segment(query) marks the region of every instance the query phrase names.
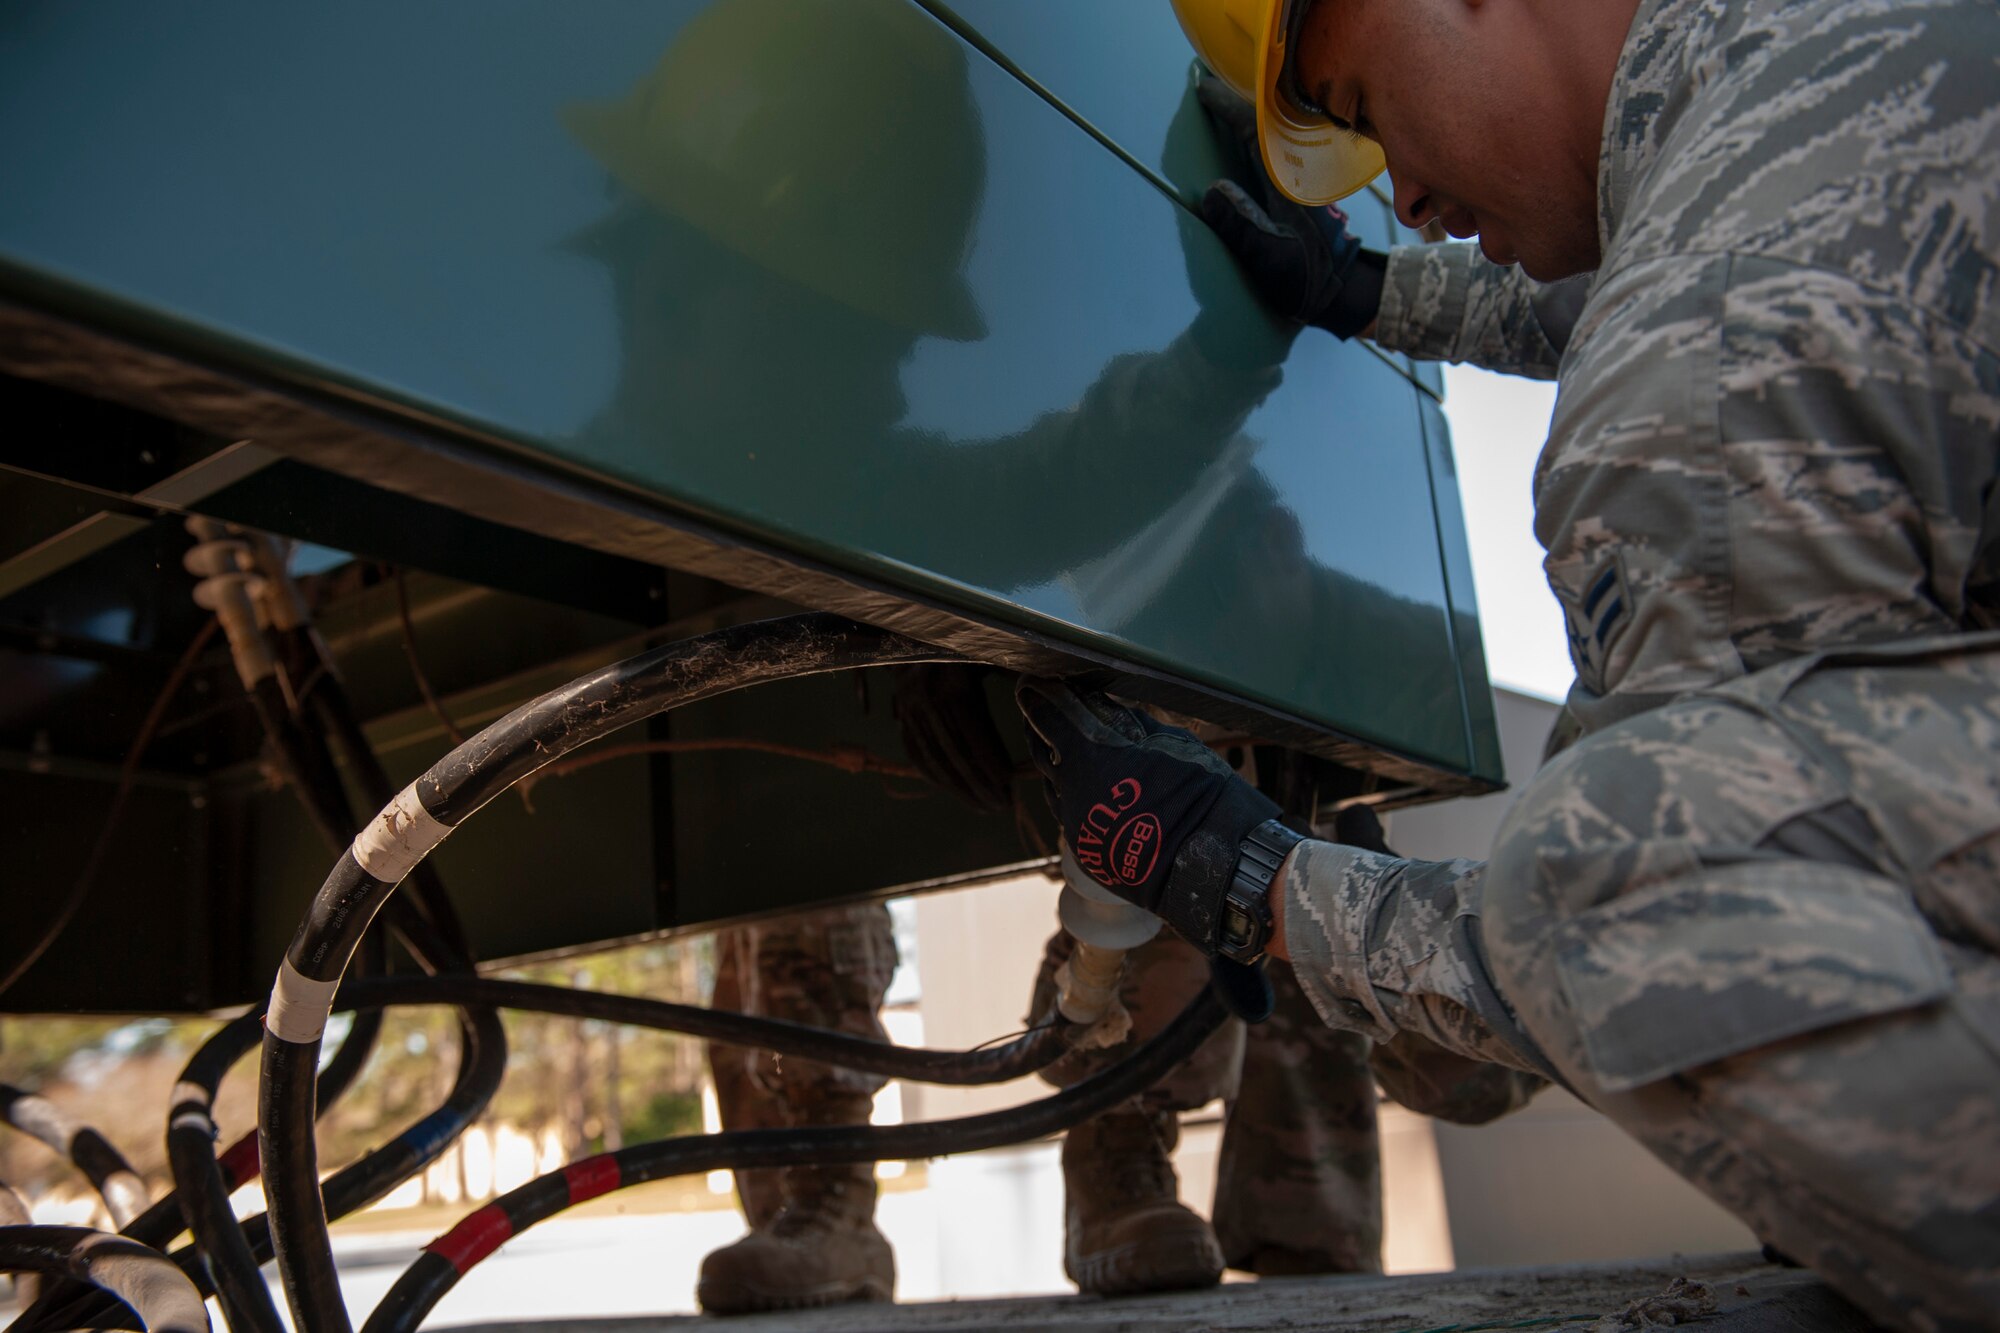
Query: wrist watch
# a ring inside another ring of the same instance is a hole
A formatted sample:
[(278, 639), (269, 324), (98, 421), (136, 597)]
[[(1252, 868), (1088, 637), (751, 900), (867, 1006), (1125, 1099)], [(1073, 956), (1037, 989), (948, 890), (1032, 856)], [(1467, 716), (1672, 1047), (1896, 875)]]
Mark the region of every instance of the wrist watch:
[(1273, 916), (1269, 902), (1270, 887), (1291, 850), (1306, 838), (1272, 818), (1252, 829), (1239, 846), (1239, 856), (1221, 908), (1215, 953), (1238, 963), (1252, 964), (1266, 952), (1273, 929)]

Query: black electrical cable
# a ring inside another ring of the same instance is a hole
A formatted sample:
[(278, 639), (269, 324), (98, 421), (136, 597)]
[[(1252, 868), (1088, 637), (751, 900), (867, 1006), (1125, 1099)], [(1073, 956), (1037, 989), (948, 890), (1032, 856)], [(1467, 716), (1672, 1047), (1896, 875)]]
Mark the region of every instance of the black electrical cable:
[[(319, 729), (285, 713), (260, 712), (303, 803), (335, 852), (347, 845), (360, 825), (328, 746), (328, 731), (352, 732), (337, 738), (374, 806), (378, 808), (393, 797), (394, 789), (363, 735), (326, 656), (315, 657), (322, 665), (310, 697)], [(413, 885), (413, 891), (392, 921), (429, 972), (468, 970), (472, 960), (461, 924), (434, 870), (428, 870)], [(304, 642), (304, 647), (292, 646), (292, 652), (324, 653), (317, 636), (302, 628), (286, 637)], [(413, 926), (412, 917), (422, 918), (422, 926)]]
[[(1002, 1045), (959, 1051), (901, 1047), (869, 1038), (777, 1020), (643, 998), (507, 980), (449, 976), (351, 979), (342, 986), (332, 1008), (358, 1016), (318, 1083), (321, 1115), (340, 1090), (335, 1078), (342, 1054), (355, 1047), (364, 1021), (380, 1022), (382, 1006), (454, 1004), (536, 1012), (666, 1030), (914, 1081), (953, 1085), (993, 1084), (1034, 1073), (1067, 1052), (1075, 1028), (1059, 1023), (1031, 1031)], [(224, 1073), (257, 1043), (262, 1017), (249, 1014), (213, 1034), (181, 1071), (167, 1142), (178, 1192), (154, 1207), (176, 1210), (172, 1224), (156, 1227), (147, 1243), (160, 1248), (182, 1228), (181, 1208), (209, 1269), (190, 1271), (200, 1291), (220, 1297), (233, 1330), (274, 1329), (276, 1312), (258, 1270), (269, 1249), (245, 1238), (226, 1204), (230, 1194), (257, 1173), (254, 1139), (242, 1140), (218, 1160), (214, 1150), (213, 1102)], [(24, 1313), (20, 1329), (64, 1327), (54, 1308), (37, 1306)], [(329, 1211), (339, 1215), (333, 1200), (347, 1194), (337, 1177), (328, 1184)], [(64, 1308), (62, 1317), (84, 1313)]]
[[(175, 1207), (183, 1210), (181, 1199), (197, 1199), (185, 1220), (197, 1242), (170, 1256), (203, 1295), (216, 1294), (223, 1280), (236, 1281), (238, 1292), (246, 1292), (244, 1273), (252, 1275), (274, 1255), (266, 1213), (225, 1228), (215, 1204), (259, 1173), (258, 1139), (242, 1140), (217, 1161), (209, 1112), (222, 1072), (257, 1045), (262, 1018), (254, 1013), (235, 1020), (209, 1038), (184, 1071), (173, 1118), (180, 1133), (170, 1121), (169, 1150), (178, 1188)], [(482, 1112), (499, 1085), (506, 1064), (505, 1032), (494, 1010), (470, 1008), (461, 1019), (462, 1053), (455, 1084), (443, 1104), (386, 1144), (329, 1177), (322, 1186), (326, 1216), (338, 1218), (369, 1205), (430, 1164)], [(71, 1288), (46, 1294), (10, 1325), (10, 1333), (103, 1326), (109, 1313), (100, 1300)], [(428, 979), (406, 978), (392, 984), (415, 987), (428, 984)], [(207, 1233), (194, 1225), (198, 1216), (214, 1223)], [(205, 1183), (182, 1178), (184, 1171), (207, 1177)], [(255, 1296), (248, 1296), (253, 1319)], [(196, 1117), (211, 1127), (200, 1130)]]
[[(322, 767), (313, 763), (305, 729), (291, 716), (284, 693), (275, 676), (264, 677), (246, 689), (263, 730), (271, 743), (273, 758), (286, 783), (331, 851), (339, 852), (353, 836), (358, 824), (329, 760)], [(433, 973), (470, 969), (470, 959), (444, 939), (437, 926), (417, 910), (412, 899), (400, 898), (390, 905), (387, 923), (424, 970)]]
[(248, 1015), (229, 1024), (202, 1045), (180, 1075), (169, 1120), (167, 1143), (169, 1161), (185, 1221), (211, 1281), (201, 1286), (217, 1295), (232, 1333), (281, 1333), (282, 1321), (229, 1203), (230, 1185), (217, 1158), (213, 1102), (223, 1076), (234, 1063), (257, 1045), (261, 1036), (261, 1016)]
[[(362, 1008), (355, 1010), (349, 1026), (333, 1056), (319, 1075), (318, 1113), (323, 1116), (327, 1110), (359, 1077), (373, 1053), (383, 1022), (381, 1009)], [(384, 976), (388, 974), (387, 941), (382, 930), (371, 930), (365, 934), (357, 956), (356, 971), (361, 976)]]
[(495, 722), (446, 755), (415, 783), (430, 817), (451, 828), (519, 780), (593, 740), (660, 713), (752, 685), (861, 668), (913, 662), (960, 660), (954, 653), (893, 633), (827, 614), (808, 614), (734, 626), (666, 645), (595, 671), (541, 696)]
[(351, 834), (343, 830), (352, 823), (330, 807), (322, 788), (311, 777), (302, 730), (291, 714), (285, 691), (276, 675), (267, 675), (244, 687), (264, 733), (271, 744), (271, 756), (285, 782), (289, 786), (323, 839), (333, 846), (340, 847)]
[(669, 1031), (914, 1082), (939, 1085), (972, 1086), (1002, 1083), (1043, 1069), (1067, 1052), (1074, 1027), (1066, 1023), (1039, 1027), (1002, 1044), (965, 1051), (916, 1048), (782, 1020), (643, 998), (527, 982), (453, 975), (434, 978), (353, 979), (343, 984), (333, 1005), (337, 1010), (355, 1005), (478, 1004)]
[[(337, 853), (356, 830), (354, 814), (324, 735), (303, 723), (267, 626), (308, 626), (304, 605), (289, 578), (276, 543), (265, 534), (245, 531), (210, 518), (194, 516), (186, 524), (196, 541), (183, 563), (200, 578), (193, 595), (197, 604), (213, 609), (229, 641), (237, 672), (269, 744), (273, 762), (329, 848)], [(387, 920), (425, 971), (470, 970), (470, 956), (452, 945), (425, 915), (414, 895), (395, 902)]]
[[(309, 625), (291, 632), (318, 664), (318, 670), (302, 701), (315, 713), (357, 779), (368, 802), (377, 809), (387, 804), (397, 791), (364, 732), (324, 639)], [(419, 864), (412, 872), (412, 886), (418, 904), (439, 934), (465, 958), (472, 958), (468, 935), (440, 876), (428, 862)]]
[(375, 817), (340, 858), (302, 921), (281, 964), (266, 1023), (259, 1121), (269, 1212), (281, 1276), (299, 1333), (352, 1333), (338, 1287), (317, 1181), (317, 1155), (312, 1133), (312, 1089), (320, 1041), (333, 996), (361, 934), (401, 881), (451, 830), (513, 783), (592, 740), (663, 711), (753, 684), (860, 667), (955, 659), (952, 653), (834, 616), (817, 614), (738, 626), (664, 646), (586, 675), (513, 711), (446, 755)]
[[(234, 1327), (241, 1333), (282, 1333), (282, 1327), (259, 1270), (259, 1262), (220, 1189), (212, 1147), (214, 1129), (205, 1104), (198, 1109), (207, 1134), (199, 1141), (191, 1128), (177, 1135), (176, 1178), (186, 1200), (183, 1210)], [(293, 715), (275, 675), (257, 680), (249, 692), (283, 773), (318, 830), (336, 853), (360, 830), (325, 739)], [(434, 974), (471, 968), (471, 958), (462, 941), (449, 940), (413, 894), (395, 899), (386, 920), (425, 972)], [(365, 1177), (380, 1184), (377, 1197), (435, 1157), (478, 1112), (461, 1119), (421, 1123), (442, 1137), (410, 1144), (400, 1139), (362, 1160), (394, 1178)], [(496, 1015), (486, 1010), (483, 1021), (468, 1013), (462, 1027), (469, 1065), (481, 1046), (497, 1050), (492, 1083), (479, 1104), (489, 1100), (504, 1069), (504, 1034)], [(318, 1110), (316, 1078), (290, 1088), (292, 1119), (310, 1141)], [(314, 1300), (339, 1302), (338, 1284), (321, 1284)], [(194, 1122), (196, 1108), (186, 1103), (176, 1109), (175, 1120)], [(314, 1178), (300, 1185), (321, 1202), (315, 1167)], [(455, 1110), (449, 1102), (435, 1114), (448, 1117)], [(260, 1140), (267, 1119), (260, 1105)], [(217, 1081), (229, 1063), (214, 1070)], [(488, 1030), (474, 1033), (475, 1021)]]
[(149, 1333), (208, 1333), (209, 1324), (201, 1296), (177, 1268), (157, 1252), (124, 1237), (80, 1227), (26, 1226), (0, 1227), (0, 1271), (31, 1271), (81, 1280), (112, 1294), (136, 1313)]
[(648, 1142), (586, 1159), (524, 1185), (477, 1210), (429, 1244), (384, 1297), (364, 1325), (362, 1333), (414, 1333), (428, 1313), (468, 1270), (513, 1236), (571, 1206), (610, 1191), (667, 1177), (720, 1169), (746, 1169), (926, 1158), (999, 1146), (1062, 1131), (1113, 1108), (1147, 1089), (1194, 1053), (1230, 1015), (1214, 990), (1206, 987), (1169, 1025), (1128, 1057), (1050, 1097), (1005, 1110), (951, 1120), (895, 1126), (842, 1126), (740, 1131)]
[[(309, 650), (318, 661), (323, 650), (313, 636), (300, 637), (310, 623), (275, 542), (265, 534), (236, 529), (210, 518), (192, 517), (187, 526), (198, 541), (184, 563), (202, 579), (195, 592), (196, 603), (214, 608), (229, 639), (239, 676), (269, 744), (273, 762), (331, 851), (339, 852), (358, 826), (325, 735), (304, 722), (266, 625), (290, 627), (283, 632), (294, 659)], [(415, 894), (394, 903), (387, 921), (426, 972), (470, 969), (470, 956), (428, 917)]]
[[(263, 531), (238, 530), (265, 582), (257, 596), (277, 642), (277, 656), (293, 680), (292, 701), (298, 711), (311, 713), (318, 726), (299, 727), (309, 751), (307, 768), (329, 792), (339, 796), (343, 836), (351, 836), (353, 819), (331, 750), (338, 749), (371, 807), (380, 808), (396, 791), (360, 724), (336, 660), (312, 621), (311, 608), (290, 571), (286, 543)], [(457, 955), (468, 961), (473, 955), (460, 919), (436, 872), (426, 865), (415, 878), (413, 904)]]
[(144, 1182), (121, 1153), (95, 1129), (83, 1124), (45, 1098), (10, 1085), (0, 1084), (0, 1118), (69, 1159), (90, 1181), (104, 1203), (114, 1225), (122, 1227), (146, 1211), (149, 1200)]
[[(905, 1079), (953, 1085), (993, 1084), (1024, 1076), (1052, 1063), (1068, 1050), (1069, 1028), (1043, 1027), (1001, 1046), (964, 1052), (917, 1049), (783, 1021), (628, 996), (581, 991), (534, 983), (446, 975), (435, 978), (354, 979), (343, 986), (333, 1008), (414, 1004), (486, 1005), (668, 1030)], [(239, 1019), (205, 1045), (183, 1073), (168, 1142), (177, 1184), (189, 1210), (189, 1223), (208, 1262), (231, 1327), (239, 1332), (281, 1328), (250, 1249), (227, 1206), (227, 1192), (216, 1173), (210, 1110), (222, 1073), (255, 1043), (259, 1020)], [(202, 1210), (209, 1216), (206, 1228), (195, 1220)]]
[[(462, 1019), (460, 1075), (444, 1104), (391, 1141), (330, 1178), (322, 1189), (317, 1178), (316, 1152), (300, 1153), (295, 1142), (274, 1149), (272, 1123), (299, 1126), (308, 1143), (312, 1142), (314, 1081), (310, 1065), (302, 1077), (285, 1081), (284, 1090), (304, 1101), (275, 1105), (269, 1096), (260, 1098), (260, 1146), (268, 1206), (262, 1220), (275, 1245), (279, 1240), (277, 1199), (288, 1190), (294, 1199), (304, 1191), (313, 1214), (320, 1219), (320, 1240), (326, 1244), (324, 1217), (343, 1215), (369, 1205), (427, 1166), (483, 1111), (500, 1084), (506, 1061), (506, 1035), (496, 1012), (490, 1008), (468, 1010)], [(340, 1297), (329, 1249), (327, 1265), (301, 1290), (316, 1308), (340, 1307)], [(265, 1067), (269, 1070), (271, 1038), (266, 1030)], [(288, 1289), (296, 1320), (301, 1300)], [(302, 1177), (298, 1162), (302, 1156), (310, 1163)], [(255, 1218), (245, 1228), (255, 1240)], [(291, 1043), (294, 1056), (304, 1048)], [(274, 1251), (282, 1262), (282, 1245)]]
[[(357, 1080), (378, 1039), (383, 1020), (381, 1009), (357, 1008), (346, 1035), (318, 1079), (319, 1110), (321, 1115)], [(119, 1234), (156, 1249), (163, 1249), (187, 1228), (177, 1195), (171, 1192), (119, 1230)], [(230, 1194), (256, 1177), (259, 1171), (255, 1130), (240, 1138), (218, 1157)], [(253, 1023), (245, 1052), (256, 1044), (262, 1028)], [(219, 1031), (208, 1040), (213, 1041), (223, 1034)]]

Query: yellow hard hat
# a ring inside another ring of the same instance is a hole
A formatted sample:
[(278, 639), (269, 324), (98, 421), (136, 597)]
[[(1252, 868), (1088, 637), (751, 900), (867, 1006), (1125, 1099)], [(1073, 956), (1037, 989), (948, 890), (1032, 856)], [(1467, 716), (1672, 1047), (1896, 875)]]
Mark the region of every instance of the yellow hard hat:
[(963, 52), (948, 31), (907, 0), (719, 0), (690, 21), (652, 71), (620, 98), (565, 109), (568, 131), (626, 187), (754, 263), (898, 327), (958, 340), (981, 338), (986, 328), (963, 271), (983, 192), (986, 151)]
[(1215, 74), (1255, 106), (1262, 158), (1272, 180), (1288, 197), (1308, 205), (1328, 204), (1360, 189), (1385, 169), (1385, 160), (1378, 144), (1333, 126), (1323, 116), (1298, 106), (1285, 92), (1286, 63), (1295, 23), (1310, 0), (1172, 0), (1175, 15), (1198, 56)]

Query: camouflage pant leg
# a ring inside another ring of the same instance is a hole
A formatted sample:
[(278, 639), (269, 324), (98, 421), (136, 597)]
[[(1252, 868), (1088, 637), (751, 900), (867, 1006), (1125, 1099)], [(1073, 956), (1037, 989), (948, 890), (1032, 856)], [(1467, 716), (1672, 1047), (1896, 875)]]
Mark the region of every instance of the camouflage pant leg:
[[(1271, 1021), (1252, 1029), (1232, 1019), (1191, 1058), (1140, 1099), (1149, 1109), (1186, 1111), (1220, 1098), (1230, 1101), (1219, 1163), (1214, 1222), (1231, 1266), (1269, 1272), (1365, 1271), (1380, 1268), (1381, 1217), (1374, 1091), (1366, 1061), (1367, 1041), (1326, 1027), (1315, 1015), (1286, 968), (1279, 964), (1272, 975), (1280, 1003)], [(1120, 998), (1133, 1016), (1134, 1035), (1116, 1048), (1070, 1055), (1043, 1072), (1045, 1080), (1064, 1088), (1130, 1053), (1135, 1043), (1160, 1030), (1208, 981), (1208, 962), (1191, 946), (1165, 933), (1129, 954)], [(1054, 974), (1074, 945), (1060, 930), (1047, 945), (1030, 1013), (1040, 1015), (1054, 1002)]]
[[(1138, 1043), (1161, 1031), (1208, 983), (1208, 962), (1192, 947), (1165, 931), (1127, 955), (1119, 996), (1133, 1019), (1132, 1035), (1115, 1047), (1070, 1053), (1041, 1072), (1043, 1079), (1058, 1088), (1069, 1086), (1130, 1054)], [(1243, 1056), (1244, 1024), (1230, 1019), (1198, 1049), (1192, 1057), (1137, 1099), (1150, 1109), (1186, 1111), (1234, 1094)], [(1073, 949), (1073, 939), (1060, 929), (1048, 940), (1031, 1002), (1031, 1018), (1051, 1012), (1055, 997), (1055, 973)]]
[(1545, 768), (1503, 825), (1487, 875), (1485, 943), (1493, 974), (1527, 1032), (1571, 1086), (1768, 1241), (1807, 1263), (1877, 1319), (1903, 1330), (2000, 1329), (2000, 654), (1912, 648), (1789, 663), (1630, 719), (1592, 736)]
[(1248, 1031), (1239, 1087), (1229, 1106), (1220, 1151), (1212, 1220), (1229, 1267), (1269, 1275), (1380, 1271), (1382, 1232), (1381, 1178), (1375, 1090), (1366, 1037), (1328, 1027), (1318, 1017), (1286, 964), (1274, 961), (1269, 969), (1277, 1000), (1272, 1017)]
[[(753, 938), (755, 966), (744, 988), (746, 1011), (881, 1040), (888, 1039), (878, 1015), (898, 959), (889, 913), (882, 903), (867, 903), (790, 916), (742, 928)], [(794, 1107), (838, 1097), (872, 1097), (887, 1081), (882, 1076), (760, 1052), (752, 1065), (757, 1083)]]
[[(740, 1047), (711, 1043), (706, 1050), (715, 1089), (720, 1121), (724, 1129), (782, 1128), (786, 1120), (782, 1103), (755, 1083), (752, 1066), (758, 1053)], [(754, 972), (756, 941), (754, 927), (729, 927), (716, 933), (717, 968), (712, 1003), (716, 1009), (745, 1012), (745, 980)], [(734, 1178), (743, 1215), (752, 1229), (768, 1226), (783, 1206), (783, 1171), (777, 1168), (735, 1171)]]
[[(830, 909), (719, 931), (715, 1006), (886, 1040), (878, 1012), (898, 959), (887, 907), (872, 903)], [(708, 1050), (723, 1127), (733, 1129), (850, 1121), (866, 1117), (865, 1102), (886, 1082), (881, 1076), (712, 1043)], [(738, 1172), (738, 1188), (747, 1218), (754, 1227), (776, 1212), (781, 1200), (781, 1171)]]

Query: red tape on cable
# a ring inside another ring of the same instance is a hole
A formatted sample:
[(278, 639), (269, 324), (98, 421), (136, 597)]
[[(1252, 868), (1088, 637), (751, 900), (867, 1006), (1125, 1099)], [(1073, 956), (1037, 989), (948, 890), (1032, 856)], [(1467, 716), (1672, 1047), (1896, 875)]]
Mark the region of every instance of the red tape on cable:
[(462, 1275), (505, 1243), (513, 1235), (513, 1224), (503, 1209), (496, 1204), (491, 1204), (468, 1216), (424, 1248), (443, 1258)]
[(610, 1192), (618, 1188), (622, 1178), (617, 1160), (611, 1154), (601, 1154), (566, 1166), (563, 1171), (568, 1187), (569, 1202), (574, 1205)]
[(223, 1154), (218, 1161), (218, 1165), (231, 1186), (240, 1186), (260, 1175), (260, 1157), (258, 1136), (253, 1132), (241, 1139)]

